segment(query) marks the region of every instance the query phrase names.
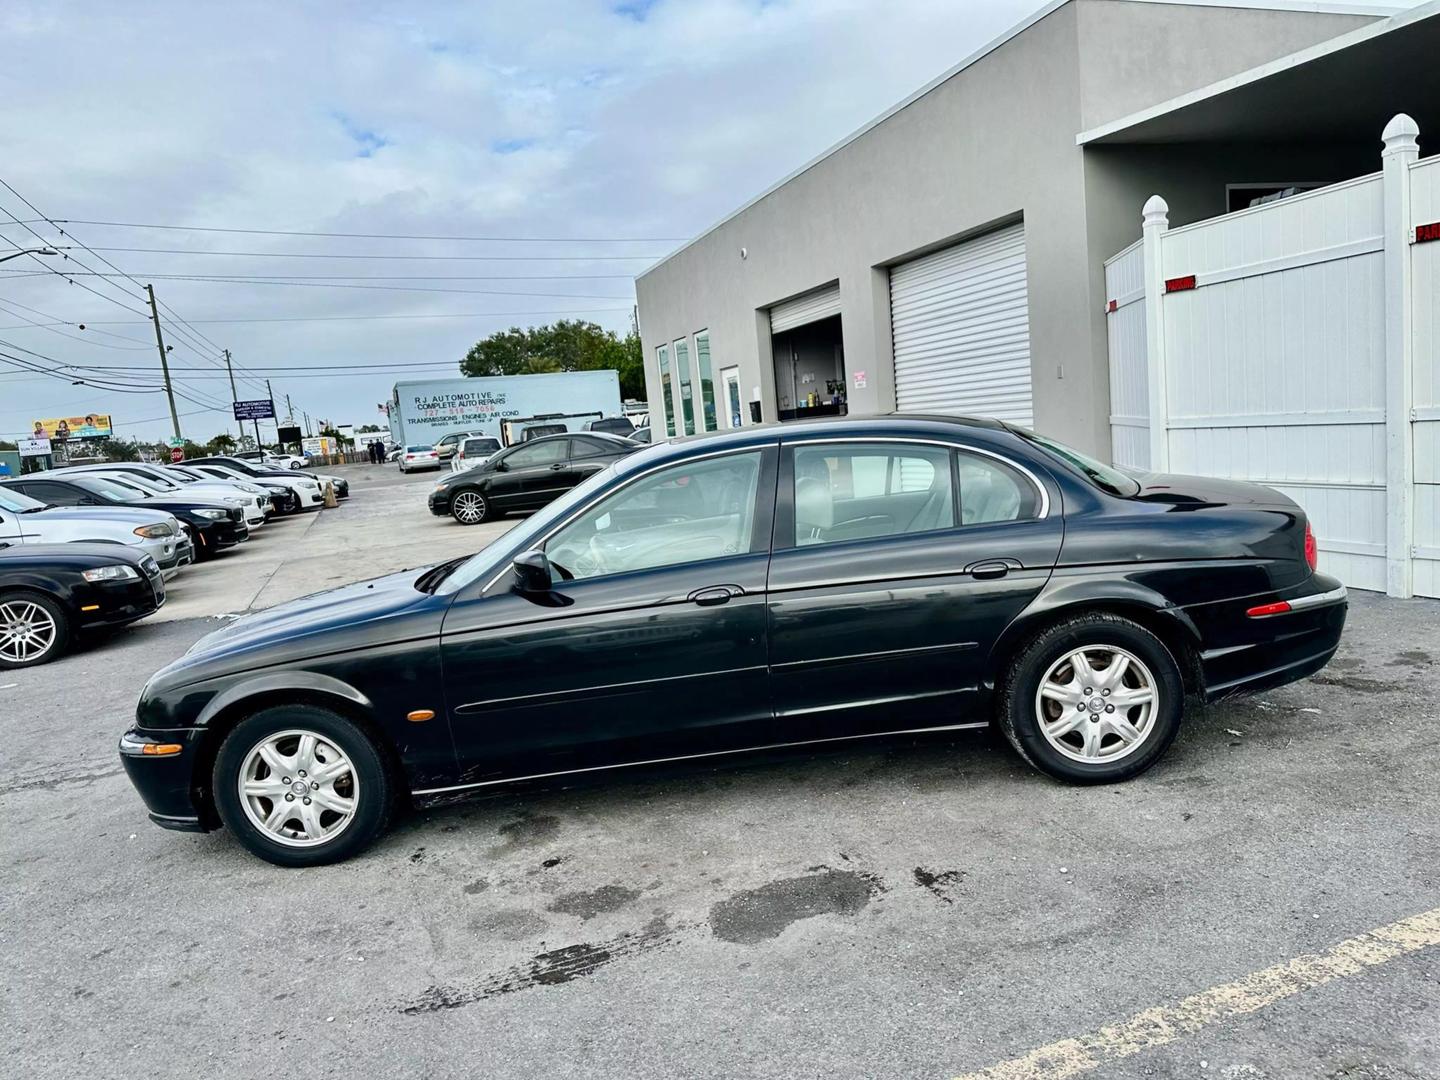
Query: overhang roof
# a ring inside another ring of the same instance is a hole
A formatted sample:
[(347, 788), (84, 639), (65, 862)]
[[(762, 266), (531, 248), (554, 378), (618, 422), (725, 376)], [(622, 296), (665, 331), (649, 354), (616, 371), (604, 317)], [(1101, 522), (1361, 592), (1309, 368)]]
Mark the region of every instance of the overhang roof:
[(1440, 136), (1440, 0), (1433, 1), (1078, 135), (1078, 145), (1238, 142), (1298, 142), (1325, 139), (1379, 138), (1384, 125), (1398, 112), (1407, 112), (1419, 123), (1422, 138)]

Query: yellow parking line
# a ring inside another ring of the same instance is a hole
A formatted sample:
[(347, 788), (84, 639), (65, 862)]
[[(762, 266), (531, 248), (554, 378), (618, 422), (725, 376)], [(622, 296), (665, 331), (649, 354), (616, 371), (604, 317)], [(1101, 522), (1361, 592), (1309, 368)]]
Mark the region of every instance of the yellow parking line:
[(1281, 1000), (1422, 949), (1440, 944), (1440, 907), (1342, 941), (1323, 953), (1304, 955), (1201, 992), (1175, 1003), (1144, 1010), (1118, 1023), (1078, 1037), (1061, 1040), (1018, 1057), (966, 1075), (956, 1080), (1066, 1080), (1153, 1047), (1169, 1044), (1222, 1020), (1253, 1013)]

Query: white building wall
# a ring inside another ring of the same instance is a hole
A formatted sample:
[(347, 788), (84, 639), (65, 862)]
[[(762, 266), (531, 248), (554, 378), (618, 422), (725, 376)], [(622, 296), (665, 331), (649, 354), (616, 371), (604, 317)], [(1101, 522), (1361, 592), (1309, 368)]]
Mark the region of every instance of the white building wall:
[[(1411, 246), (1413, 285), (1413, 376), (1415, 489), (1414, 500), (1414, 587), (1417, 594), (1440, 598), (1440, 240)], [(1413, 227), (1440, 222), (1440, 157), (1431, 157), (1411, 165), (1411, 192)]]

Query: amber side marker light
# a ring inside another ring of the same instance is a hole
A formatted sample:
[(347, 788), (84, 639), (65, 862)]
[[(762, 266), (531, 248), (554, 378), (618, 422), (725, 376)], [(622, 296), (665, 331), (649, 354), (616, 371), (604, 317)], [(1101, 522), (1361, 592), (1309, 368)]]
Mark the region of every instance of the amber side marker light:
[(426, 709), (419, 709), (407, 713), (407, 719), (411, 722), (424, 722), (435, 718), (435, 711)]
[(90, 605), (86, 605), (82, 606), (81, 610), (85, 612), (99, 610), (100, 606), (99, 604), (94, 604)]
[(148, 743), (144, 745), (142, 753), (146, 756), (171, 756), (181, 753), (183, 748), (180, 744), (160, 744)]

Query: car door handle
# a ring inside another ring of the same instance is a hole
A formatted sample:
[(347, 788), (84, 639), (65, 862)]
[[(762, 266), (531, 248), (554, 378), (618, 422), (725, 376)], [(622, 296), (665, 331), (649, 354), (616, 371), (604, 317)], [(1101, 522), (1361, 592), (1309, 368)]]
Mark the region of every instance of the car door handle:
[(743, 595), (743, 589), (737, 586), (723, 585), (699, 589), (689, 593), (686, 599), (700, 606), (714, 606), (727, 603), (732, 597)]
[[(977, 579), (998, 579), (1006, 576), (1012, 567), (1014, 560), (999, 559), (976, 562), (965, 567), (965, 572)], [(1019, 568), (1017, 563), (1015, 568)]]
[(566, 467), (564, 462), (558, 462), (551, 465), (550, 468), (553, 471), (557, 471), (562, 469)]

